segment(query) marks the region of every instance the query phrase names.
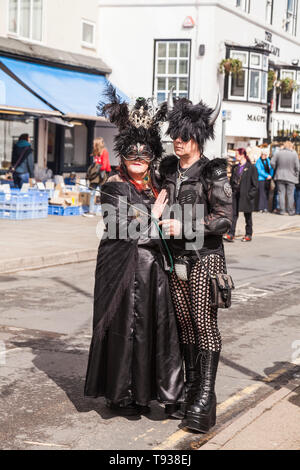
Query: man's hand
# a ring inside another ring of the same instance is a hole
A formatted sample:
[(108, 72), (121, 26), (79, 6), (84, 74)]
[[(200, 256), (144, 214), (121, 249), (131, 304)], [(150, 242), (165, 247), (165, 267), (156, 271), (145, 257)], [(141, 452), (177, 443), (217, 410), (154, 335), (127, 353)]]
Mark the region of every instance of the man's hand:
[(175, 219), (168, 219), (160, 222), (159, 225), (161, 225), (166, 236), (177, 236), (181, 235), (182, 229), (182, 225), (180, 221)]

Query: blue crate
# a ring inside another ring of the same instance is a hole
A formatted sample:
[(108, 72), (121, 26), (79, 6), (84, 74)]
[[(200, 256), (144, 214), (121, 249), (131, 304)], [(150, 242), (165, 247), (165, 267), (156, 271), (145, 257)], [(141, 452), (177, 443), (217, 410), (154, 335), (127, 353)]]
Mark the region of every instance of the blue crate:
[(36, 203), (36, 202), (40, 203), (44, 202), (44, 203), (48, 201), (49, 197), (49, 194), (47, 190), (39, 190), (34, 188), (30, 188), (32, 189), (29, 189), (29, 193), (32, 197), (34, 202)]
[(64, 181), (65, 185), (71, 186), (75, 186), (76, 184), (76, 178), (64, 178)]
[(48, 205), (47, 208), (36, 210), (35, 209), (32, 213), (32, 218), (34, 219), (38, 219), (47, 218), (48, 216)]
[(6, 210), (0, 209), (0, 219), (15, 220), (22, 220), (34, 218), (32, 216), (32, 211), (24, 210)]
[(54, 205), (49, 205), (48, 212), (49, 215), (66, 216), (76, 216), (81, 215), (82, 206), (75, 206), (65, 207)]
[(24, 210), (28, 209), (29, 210), (32, 208), (33, 204), (33, 200), (31, 195), (27, 193), (23, 193), (12, 191), (14, 192), (8, 193), (0, 193), (0, 208), (3, 209), (7, 210), (11, 208), (13, 210)]

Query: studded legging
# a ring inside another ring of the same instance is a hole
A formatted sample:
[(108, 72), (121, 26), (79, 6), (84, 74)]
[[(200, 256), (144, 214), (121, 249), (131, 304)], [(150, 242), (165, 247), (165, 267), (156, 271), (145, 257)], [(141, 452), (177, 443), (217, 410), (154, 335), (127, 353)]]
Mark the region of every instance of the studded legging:
[(181, 342), (185, 344), (197, 344), (200, 349), (215, 351), (220, 351), (222, 346), (222, 341), (217, 322), (217, 309), (210, 306), (210, 293), (208, 277), (205, 269), (211, 274), (225, 272), (225, 261), (223, 257), (219, 255), (210, 254), (202, 258), (202, 262), (204, 266), (198, 261), (193, 267), (188, 281), (181, 281), (173, 271), (170, 277), (170, 285), (172, 298), (179, 325)]

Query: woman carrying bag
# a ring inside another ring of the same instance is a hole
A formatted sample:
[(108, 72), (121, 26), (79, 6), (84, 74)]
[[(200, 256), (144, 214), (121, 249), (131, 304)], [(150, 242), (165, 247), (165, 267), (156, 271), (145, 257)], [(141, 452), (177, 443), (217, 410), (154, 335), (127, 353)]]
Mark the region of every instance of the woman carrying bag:
[(239, 216), (239, 212), (244, 212), (245, 222), (246, 222), (245, 235), (242, 239), (242, 242), (249, 242), (252, 240), (253, 230), (252, 213), (254, 210), (256, 196), (258, 189), (258, 176), (256, 166), (251, 163), (244, 148), (239, 148), (236, 152), (236, 159), (237, 163), (233, 168), (230, 182), (232, 187), (233, 195), (233, 220), (231, 228), (227, 234), (222, 238), (229, 242), (233, 242), (235, 235), (237, 221)]

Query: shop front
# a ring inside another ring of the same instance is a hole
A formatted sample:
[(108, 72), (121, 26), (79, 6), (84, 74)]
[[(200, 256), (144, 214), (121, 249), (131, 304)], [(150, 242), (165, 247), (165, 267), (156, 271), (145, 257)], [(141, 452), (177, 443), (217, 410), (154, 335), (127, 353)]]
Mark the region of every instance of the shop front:
[(267, 138), (267, 107), (262, 105), (253, 105), (244, 103), (223, 102), (223, 118), (225, 122), (225, 137), (226, 149), (227, 151), (241, 147), (252, 147), (263, 144), (263, 140)]
[[(38, 169), (50, 169), (54, 175), (70, 174), (75, 172), (80, 175), (84, 175), (90, 163), (96, 124), (98, 129), (104, 128), (108, 147), (112, 148), (113, 137), (115, 130), (101, 117), (97, 117), (97, 105), (100, 100), (105, 100), (103, 94), (109, 82), (104, 75), (97, 73), (89, 73), (69, 68), (63, 68), (34, 61), (27, 61), (0, 55), (0, 160), (5, 167), (9, 166), (13, 144), (22, 133), (28, 133), (31, 137), (35, 153), (35, 159)], [(119, 92), (123, 100), (128, 99), (125, 95)]]

